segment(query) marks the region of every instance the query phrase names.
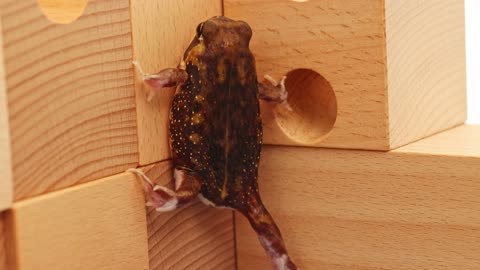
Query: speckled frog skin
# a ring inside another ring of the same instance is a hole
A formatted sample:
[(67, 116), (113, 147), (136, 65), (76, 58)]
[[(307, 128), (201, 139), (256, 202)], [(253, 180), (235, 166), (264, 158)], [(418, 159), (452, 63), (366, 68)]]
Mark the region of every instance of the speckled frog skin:
[(274, 269), (298, 269), (288, 255), (280, 232), (273, 219), (264, 206), (260, 198), (257, 181), (262, 141), (262, 124), (260, 116), (259, 98), (281, 103), (286, 101), (286, 94), (283, 84), (265, 85), (257, 81), (255, 60), (249, 48), (252, 31), (247, 23), (223, 17), (214, 17), (198, 25), (195, 37), (186, 51), (178, 68), (165, 69), (155, 74), (144, 74), (144, 81), (154, 92), (168, 86), (178, 86), (172, 105), (170, 117), (170, 126), (172, 157), (175, 168), (175, 191), (148, 182), (146, 189), (148, 204), (160, 211), (172, 210), (198, 197), (207, 204), (216, 207), (227, 207), (237, 210), (246, 217), (258, 235), (260, 242), (270, 256)]

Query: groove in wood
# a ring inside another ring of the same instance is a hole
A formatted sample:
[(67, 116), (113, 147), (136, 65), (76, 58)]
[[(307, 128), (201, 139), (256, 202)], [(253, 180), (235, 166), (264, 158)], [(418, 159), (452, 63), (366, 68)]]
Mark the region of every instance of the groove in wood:
[[(169, 212), (160, 213), (151, 208), (147, 209), (148, 234), (150, 266), (150, 270), (177, 269), (200, 269), (204, 270), (215, 269), (233, 270), (235, 267), (233, 219), (231, 210), (210, 208), (197, 200), (193, 203), (182, 208)], [(141, 168), (148, 176), (158, 184), (172, 187), (172, 169), (170, 160), (152, 165)]]
[[(135, 60), (139, 61), (144, 71), (150, 73), (157, 72), (165, 68), (176, 67), (183, 56), (185, 50), (194, 36), (196, 27), (200, 22), (214, 16), (222, 14), (222, 0), (164, 0), (160, 1), (138, 0), (131, 1), (132, 21), (133, 55)], [(169, 124), (170, 105), (173, 98), (174, 89), (165, 89), (150, 102), (147, 102), (145, 86), (137, 80), (136, 89), (137, 119), (138, 129), (140, 164), (145, 165), (164, 160), (170, 157), (168, 124)]]

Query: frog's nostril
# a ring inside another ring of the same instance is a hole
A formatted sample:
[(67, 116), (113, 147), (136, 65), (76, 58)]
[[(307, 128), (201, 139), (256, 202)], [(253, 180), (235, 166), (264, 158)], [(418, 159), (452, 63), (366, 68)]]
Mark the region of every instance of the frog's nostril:
[(296, 69), (287, 73), (287, 78), (285, 82), (286, 88), (288, 92), (288, 103), (291, 109), (286, 106), (278, 106), (275, 110), (275, 116), (277, 124), (288, 137), (297, 142), (307, 144), (314, 144), (324, 139), (331, 131), (335, 123), (337, 115), (337, 102), (335, 94), (329, 82), (321, 74), (309, 69)]

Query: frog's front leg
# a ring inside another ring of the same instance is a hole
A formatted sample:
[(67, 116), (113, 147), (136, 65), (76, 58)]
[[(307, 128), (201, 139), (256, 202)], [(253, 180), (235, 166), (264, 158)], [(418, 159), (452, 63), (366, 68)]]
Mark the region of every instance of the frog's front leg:
[(284, 106), (289, 110), (293, 110), (290, 106), (287, 101), (288, 95), (285, 85), (286, 76), (283, 76), (280, 82), (278, 82), (269, 75), (265, 75), (264, 78), (267, 82), (267, 83), (258, 82), (259, 98), (271, 102), (276, 102)]
[(149, 86), (151, 90), (149, 93), (147, 100), (149, 101), (153, 98), (155, 94), (163, 88), (168, 87), (172, 87), (177, 86), (183, 83), (187, 80), (188, 76), (187, 72), (181, 68), (169, 68), (162, 70), (159, 72), (150, 74), (144, 73), (140, 65), (137, 61), (132, 61), (137, 70), (140, 74), (143, 82)]
[(157, 185), (150, 180), (141, 170), (134, 169), (127, 170), (134, 173), (138, 176), (143, 179), (144, 188), (147, 199), (147, 206), (151, 206), (160, 212), (170, 211), (178, 208), (190, 202), (197, 197), (202, 184), (197, 177), (181, 169), (175, 169), (174, 173), (175, 183), (175, 191), (165, 187)]

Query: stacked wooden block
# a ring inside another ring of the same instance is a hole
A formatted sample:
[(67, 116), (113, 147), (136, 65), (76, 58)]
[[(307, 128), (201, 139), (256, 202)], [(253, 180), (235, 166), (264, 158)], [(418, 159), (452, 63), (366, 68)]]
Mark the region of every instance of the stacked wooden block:
[(148, 73), (176, 65), (192, 37), (198, 22), (219, 14), (247, 21), (253, 28), (252, 50), (256, 56), (259, 76), (267, 73), (277, 78), (286, 73), (292, 111), (262, 103), (265, 135), (259, 182), (264, 200), (279, 224), (293, 258), (302, 269), (480, 269), (480, 208), (477, 202), (480, 194), (480, 158), (479, 127), (462, 125), (466, 114), (463, 2), (458, 0), (434, 1), (395, 0), (347, 1), (323, 0), (297, 1), (257, 0), (138, 0), (77, 0), (64, 7), (54, 0), (24, 1), (0, 0), (1, 35), (0, 74), (0, 212), (0, 269), (269, 269), (269, 263), (254, 234), (242, 217), (232, 218), (232, 211), (211, 209), (197, 202), (176, 212), (161, 214), (145, 208), (141, 184), (125, 169), (139, 167), (160, 184), (171, 185), (168, 140), (168, 118), (173, 89), (167, 90), (152, 102), (147, 103), (143, 86), (136, 79), (130, 62), (137, 59)]
[[(463, 1), (450, 0), (442, 1), (281, 1), (225, 0), (225, 15), (249, 21), (253, 28), (252, 50), (257, 54), (257, 71), (279, 76), (284, 72), (303, 68), (299, 74), (293, 73), (290, 103), (295, 112), (272, 108), (264, 111), (268, 127), (265, 141), (277, 145), (324, 146), (338, 149), (273, 146), (264, 147), (260, 172), (260, 190), (273, 215), (277, 219), (291, 254), (301, 269), (480, 269), (480, 131), (480, 126), (463, 126), (466, 110)], [(238, 263), (239, 269), (268, 269), (269, 264), (247, 222), (239, 217), (236, 226)], [(331, 90), (335, 93), (336, 102), (323, 103)], [(318, 132), (318, 140), (312, 139), (320, 126), (327, 131)], [(375, 150), (343, 150), (338, 148)], [(337, 121), (330, 125), (333, 115)]]

